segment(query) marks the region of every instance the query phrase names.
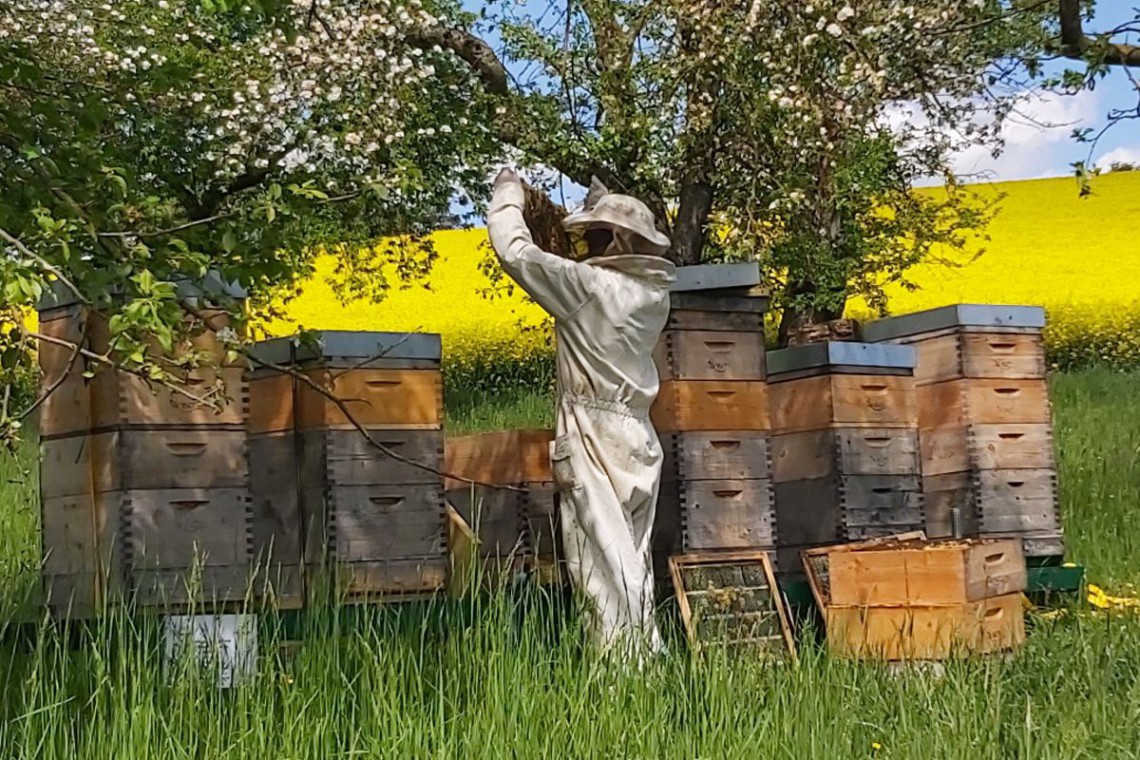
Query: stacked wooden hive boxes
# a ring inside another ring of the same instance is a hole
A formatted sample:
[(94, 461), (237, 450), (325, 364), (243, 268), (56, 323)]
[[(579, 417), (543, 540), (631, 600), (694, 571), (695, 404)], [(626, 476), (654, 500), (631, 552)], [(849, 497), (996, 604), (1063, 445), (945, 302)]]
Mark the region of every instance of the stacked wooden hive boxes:
[(445, 472), (468, 479), (447, 478), (445, 482), (447, 500), (474, 538), (476, 555), (489, 572), (483, 577), (487, 580), (501, 577), (500, 572), (536, 567), (554, 568), (560, 555), (559, 523), (549, 461), (549, 446), (554, 434), (549, 430), (514, 430), (451, 438), (446, 441)]
[[(196, 324), (192, 346), (178, 346), (175, 357), (193, 349), (211, 358), (215, 366), (177, 371), (183, 392), (147, 382), (134, 375), (91, 362), (92, 377), (84, 377), (86, 360), (65, 346), (44, 341), (39, 352), (43, 391), (51, 391), (41, 408), (41, 535), (44, 554), (42, 569), (47, 604), (54, 612), (74, 616), (92, 615), (106, 604), (131, 598), (140, 604), (157, 606), (240, 602), (248, 596), (251, 570), (251, 521), (244, 412), (247, 399), (242, 367), (225, 365), (225, 352), (213, 331), (225, 324), (223, 312), (206, 309), (203, 294), (243, 295), (213, 280), (202, 287), (181, 285), (181, 297), (198, 302), (211, 325)], [(108, 329), (103, 319), (58, 289), (40, 308), (40, 328), (44, 335), (81, 345), (99, 355), (108, 352)], [(210, 404), (196, 402), (194, 398), (210, 397)]]
[(817, 545), (870, 538), (924, 528), (924, 521), (918, 457), (918, 429), (913, 372), (914, 350), (900, 346), (879, 346), (849, 342), (822, 342), (774, 351), (769, 356), (772, 411), (772, 471), (775, 484), (776, 520), (781, 570), (792, 571), (799, 569), (798, 552)]
[(960, 655), (981, 654), (1018, 647), (1025, 639), (1022, 591), (1026, 588), (1027, 570), (1020, 544), (1014, 540), (977, 539), (964, 541), (903, 541), (841, 546), (807, 552), (813, 593), (824, 613), (829, 651), (851, 657), (896, 660), (937, 660)]
[(346, 601), (398, 594), (430, 592), (443, 588), (446, 578), (446, 527), (441, 478), (435, 471), (443, 464), (441, 347), (439, 335), (362, 332), (322, 332), (305, 341), (288, 338), (265, 341), (256, 345), (250, 388), (250, 458), (254, 503), (255, 550), (266, 577), (265, 593), (282, 606), (300, 606), (316, 592), (333, 592)]
[(1060, 557), (1063, 553), (1063, 539), (1057, 504), (1057, 491), (1043, 343), (1044, 311), (1038, 307), (957, 305), (870, 323), (865, 328), (866, 339), (912, 345), (917, 351), (918, 418), (921, 430), (922, 468), (927, 504), (927, 531), (930, 536), (1015, 536), (1022, 539), (1027, 557)]
[(769, 417), (763, 322), (769, 299), (752, 289), (759, 280), (759, 270), (753, 265), (687, 267), (678, 270), (678, 280), (671, 298), (671, 314), (655, 355), (662, 384), (651, 414), (665, 454), (654, 532), (655, 571), (658, 579), (669, 578), (666, 561), (669, 555), (724, 550), (771, 549), (775, 546), (769, 443)]

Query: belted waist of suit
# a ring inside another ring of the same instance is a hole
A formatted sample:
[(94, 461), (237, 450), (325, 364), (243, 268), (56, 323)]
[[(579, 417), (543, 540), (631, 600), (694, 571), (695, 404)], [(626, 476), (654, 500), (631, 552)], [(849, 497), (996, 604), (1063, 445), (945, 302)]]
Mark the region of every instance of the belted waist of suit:
[(615, 399), (606, 399), (582, 395), (563, 393), (560, 397), (560, 403), (581, 408), (594, 409), (639, 419), (649, 419), (649, 406), (643, 408), (637, 405), (632, 405), (627, 402)]

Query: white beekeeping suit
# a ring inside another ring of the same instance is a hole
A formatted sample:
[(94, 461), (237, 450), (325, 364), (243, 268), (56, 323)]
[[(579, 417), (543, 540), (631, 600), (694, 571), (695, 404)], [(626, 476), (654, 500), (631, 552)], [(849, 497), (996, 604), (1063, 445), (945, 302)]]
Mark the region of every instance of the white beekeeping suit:
[(659, 651), (663, 643), (654, 620), (654, 595), (650, 543), (661, 473), (662, 449), (648, 414), (660, 386), (652, 353), (669, 316), (669, 286), (675, 279), (675, 267), (660, 255), (669, 248), (669, 239), (656, 230), (650, 210), (636, 199), (593, 187), (585, 209), (563, 221), (571, 233), (600, 228), (613, 232), (613, 240), (603, 255), (576, 262), (541, 250), (534, 243), (523, 218), (524, 188), (514, 171), (504, 170), (496, 180), (488, 220), (489, 238), (506, 272), (555, 319), (558, 398), (556, 438), (551, 447), (552, 473), (560, 493), (564, 551), (570, 581), (593, 603), (595, 640), (605, 650), (616, 645)]

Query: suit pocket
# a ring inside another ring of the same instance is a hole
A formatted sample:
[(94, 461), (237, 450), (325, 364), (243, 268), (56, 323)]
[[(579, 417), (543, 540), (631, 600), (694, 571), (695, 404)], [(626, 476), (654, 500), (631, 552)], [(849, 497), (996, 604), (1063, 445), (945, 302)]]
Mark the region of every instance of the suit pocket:
[(551, 468), (553, 480), (559, 491), (564, 492), (575, 490), (579, 485), (574, 475), (572, 464), (573, 438), (569, 435), (565, 435), (556, 438), (550, 445)]

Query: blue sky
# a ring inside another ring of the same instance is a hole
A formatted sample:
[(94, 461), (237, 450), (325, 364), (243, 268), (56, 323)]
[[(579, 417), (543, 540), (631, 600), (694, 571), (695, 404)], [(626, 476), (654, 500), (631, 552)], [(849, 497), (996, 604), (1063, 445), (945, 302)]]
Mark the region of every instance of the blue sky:
[[(1071, 134), (1076, 127), (1098, 129), (1106, 123), (1106, 114), (1114, 108), (1134, 108), (1140, 95), (1125, 75), (1117, 70), (1100, 82), (1094, 91), (1087, 91), (1071, 96), (1051, 95), (1026, 91), (1022, 105), (1003, 128), (1006, 146), (1002, 154), (994, 159), (985, 149), (971, 150), (957, 156), (956, 165), (960, 172), (992, 181), (1028, 179), (1072, 175), (1071, 163), (1089, 159), (1089, 147), (1073, 140)], [(1125, 161), (1140, 164), (1140, 121), (1121, 123), (1108, 132), (1097, 146), (1092, 158), (1094, 164), (1106, 166), (1113, 161)], [(1111, 28), (1135, 17), (1134, 0), (1097, 0), (1097, 16), (1087, 26), (1087, 31), (1099, 31)], [(578, 203), (584, 194), (583, 189), (563, 180), (563, 190), (568, 204)], [(516, 0), (520, 7), (539, 14), (550, 5), (549, 0)], [(1065, 63), (1050, 63), (1049, 72), (1064, 70)], [(474, 0), (464, 0), (464, 5), (471, 10), (480, 7)], [(1135, 44), (1140, 40), (1126, 40)]]

